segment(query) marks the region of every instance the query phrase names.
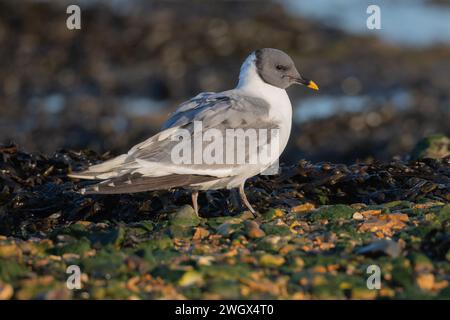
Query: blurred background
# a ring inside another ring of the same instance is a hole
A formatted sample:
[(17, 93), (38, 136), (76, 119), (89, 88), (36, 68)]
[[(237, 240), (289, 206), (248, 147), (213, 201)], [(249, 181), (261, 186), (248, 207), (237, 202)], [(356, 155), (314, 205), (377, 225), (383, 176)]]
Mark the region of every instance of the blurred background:
[[(321, 87), (319, 92), (298, 87), (288, 89), (294, 108), (294, 125), (287, 151), (282, 155), (282, 162), (291, 163), (300, 159), (349, 163), (359, 160), (387, 160), (395, 156), (406, 156), (423, 136), (438, 133), (450, 135), (450, 1), (440, 0), (367, 1), (363, 0), (197, 1), (97, 0), (71, 1), (0, 0), (0, 143), (16, 142), (25, 151), (51, 153), (63, 148), (78, 149), (89, 148), (99, 152), (121, 153), (155, 133), (178, 104), (202, 91), (221, 91), (235, 87), (241, 63), (250, 52), (261, 47), (277, 48), (290, 53), (303, 75), (314, 80)], [(66, 7), (75, 3), (81, 7), (81, 30), (68, 30), (66, 26)], [(381, 30), (369, 30), (366, 26), (367, 8), (372, 3), (381, 7)]]

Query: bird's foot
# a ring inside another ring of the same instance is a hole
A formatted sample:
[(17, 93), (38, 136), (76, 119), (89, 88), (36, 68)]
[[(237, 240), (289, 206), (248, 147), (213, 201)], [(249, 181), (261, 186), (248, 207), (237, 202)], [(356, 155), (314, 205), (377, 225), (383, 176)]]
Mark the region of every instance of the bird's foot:
[(198, 208), (198, 196), (199, 192), (197, 191), (193, 191), (191, 195), (193, 207), (194, 211), (197, 216), (198, 217), (199, 217)]

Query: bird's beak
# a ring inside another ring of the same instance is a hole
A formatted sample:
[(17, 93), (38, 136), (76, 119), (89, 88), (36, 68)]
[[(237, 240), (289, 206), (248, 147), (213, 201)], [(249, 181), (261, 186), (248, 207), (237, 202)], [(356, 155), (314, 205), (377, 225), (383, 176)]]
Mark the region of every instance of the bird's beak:
[(312, 89), (315, 90), (319, 90), (319, 89), (318, 85), (314, 82), (315, 81), (309, 80), (307, 85), (306, 85), (307, 87)]
[(319, 88), (317, 84), (314, 81), (300, 77), (295, 79), (295, 83), (303, 85), (314, 90), (319, 90)]

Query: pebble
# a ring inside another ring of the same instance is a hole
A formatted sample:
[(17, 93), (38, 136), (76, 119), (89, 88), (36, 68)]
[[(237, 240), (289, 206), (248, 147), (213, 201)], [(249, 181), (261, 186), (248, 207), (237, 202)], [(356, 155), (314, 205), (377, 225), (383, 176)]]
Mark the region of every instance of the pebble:
[(265, 254), (260, 257), (260, 263), (262, 266), (269, 267), (277, 267), (282, 265), (285, 263), (285, 259), (281, 256), (273, 255), (269, 254)]
[(217, 227), (217, 233), (225, 237), (231, 235), (235, 230), (236, 225), (234, 224), (229, 223), (225, 222)]
[(353, 219), (356, 220), (363, 220), (364, 218), (364, 216), (359, 212), (355, 212), (353, 215)]
[(7, 283), (1, 283), (0, 281), (0, 300), (7, 300), (11, 299), (14, 293), (13, 287), (9, 284)]
[(177, 211), (175, 213), (171, 218), (171, 225), (185, 227), (192, 227), (196, 226), (200, 224), (201, 220), (195, 213), (195, 212), (192, 207), (188, 205), (184, 205)]
[(310, 211), (315, 209), (315, 208), (314, 204), (310, 203), (305, 203), (300, 205), (299, 205), (292, 208), (291, 211), (295, 213), (301, 213)]
[(202, 274), (198, 272), (193, 270), (188, 270), (190, 271), (185, 272), (181, 278), (180, 277), (179, 284), (180, 286), (185, 287), (191, 286), (195, 284), (199, 284), (199, 283), (203, 282), (203, 278)]
[(254, 221), (245, 221), (244, 225), (245, 227), (246, 235), (250, 237), (251, 238), (260, 238), (265, 236), (266, 235), (264, 231), (260, 228), (259, 224)]
[(429, 291), (433, 289), (435, 280), (434, 275), (431, 273), (425, 273), (418, 275), (418, 276), (416, 280), (417, 284), (422, 290)]
[(395, 258), (399, 256), (401, 252), (401, 247), (398, 242), (392, 240), (380, 239), (382, 240), (377, 240), (367, 245), (356, 250), (356, 254), (371, 255), (384, 254)]

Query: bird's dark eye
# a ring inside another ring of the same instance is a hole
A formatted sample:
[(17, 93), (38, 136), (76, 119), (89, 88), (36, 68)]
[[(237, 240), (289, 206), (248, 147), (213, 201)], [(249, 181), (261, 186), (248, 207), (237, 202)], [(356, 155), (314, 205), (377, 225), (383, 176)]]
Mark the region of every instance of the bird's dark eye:
[(276, 65), (276, 69), (280, 71), (286, 71), (287, 69), (287, 67), (282, 65)]

